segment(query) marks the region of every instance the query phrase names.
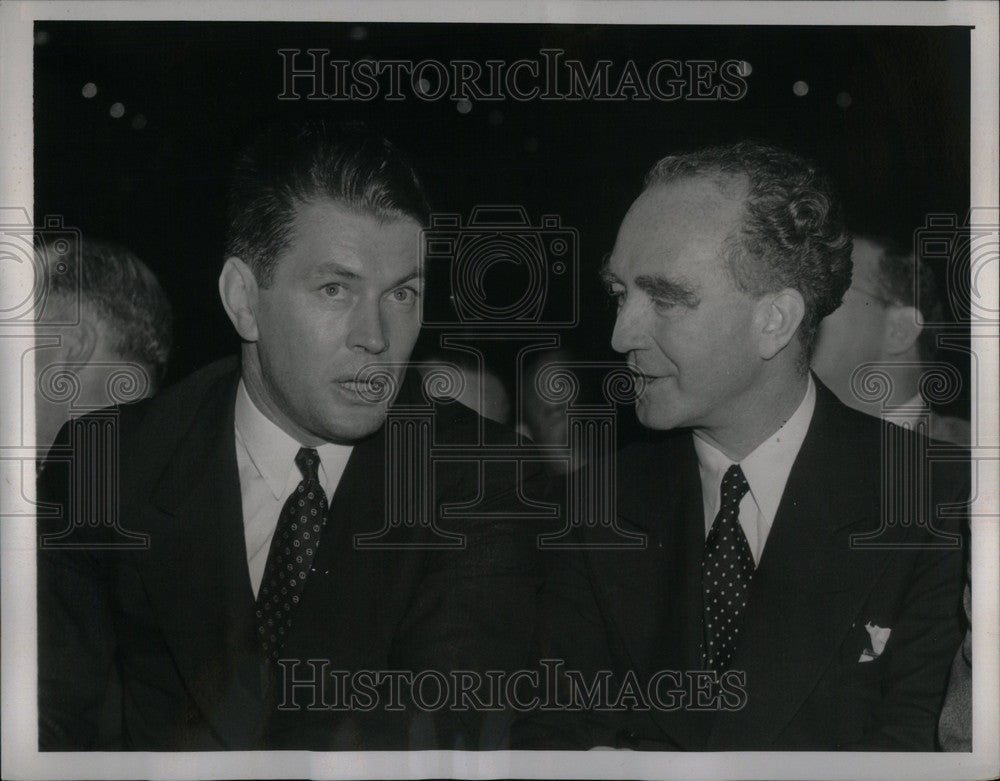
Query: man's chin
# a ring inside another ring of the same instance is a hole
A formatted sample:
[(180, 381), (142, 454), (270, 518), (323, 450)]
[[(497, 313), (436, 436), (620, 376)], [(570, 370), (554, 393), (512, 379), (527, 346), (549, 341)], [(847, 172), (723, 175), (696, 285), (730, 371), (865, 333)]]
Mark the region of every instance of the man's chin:
[(323, 435), (327, 441), (339, 444), (351, 445), (370, 436), (378, 431), (382, 426), (386, 418), (386, 409), (384, 404), (371, 404), (369, 409), (359, 409), (357, 405), (350, 409), (339, 409), (326, 420), (336, 422), (332, 425), (328, 424), (323, 427)]
[(685, 425), (681, 415), (675, 410), (671, 410), (662, 402), (654, 402), (646, 398), (639, 398), (636, 403), (636, 415), (638, 420), (644, 427), (655, 430), (667, 430), (681, 427)]

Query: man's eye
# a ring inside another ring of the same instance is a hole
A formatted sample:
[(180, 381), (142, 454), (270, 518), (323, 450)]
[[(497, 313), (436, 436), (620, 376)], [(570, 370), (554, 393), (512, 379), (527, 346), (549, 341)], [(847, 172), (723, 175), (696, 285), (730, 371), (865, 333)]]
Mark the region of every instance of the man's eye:
[(331, 283), (323, 286), (323, 292), (330, 297), (339, 297), (344, 291), (344, 286), (339, 283)]
[(607, 292), (610, 302), (620, 309), (624, 302), (625, 296), (625, 291), (617, 289), (612, 289), (608, 288)]
[(418, 293), (415, 289), (408, 287), (394, 289), (391, 293), (392, 300), (401, 304), (412, 304), (418, 296)]

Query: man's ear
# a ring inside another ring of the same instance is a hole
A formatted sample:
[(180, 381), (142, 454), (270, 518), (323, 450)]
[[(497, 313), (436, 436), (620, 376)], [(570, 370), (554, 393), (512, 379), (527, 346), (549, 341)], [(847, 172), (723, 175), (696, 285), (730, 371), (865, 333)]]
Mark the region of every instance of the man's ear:
[(759, 354), (765, 360), (771, 359), (785, 348), (792, 340), (797, 332), (805, 313), (805, 302), (800, 292), (790, 288), (786, 288), (774, 293), (767, 294), (758, 301), (755, 319), (755, 325), (758, 336)]
[(258, 287), (255, 276), (247, 264), (238, 257), (231, 257), (226, 260), (219, 278), (219, 291), (223, 306), (236, 331), (244, 341), (255, 342), (258, 338), (258, 329), (256, 319), (256, 311), (258, 299)]
[(912, 306), (892, 305), (887, 308), (883, 337), (883, 351), (888, 356), (898, 356), (907, 352), (913, 348), (924, 327), (923, 320), (919, 310)]

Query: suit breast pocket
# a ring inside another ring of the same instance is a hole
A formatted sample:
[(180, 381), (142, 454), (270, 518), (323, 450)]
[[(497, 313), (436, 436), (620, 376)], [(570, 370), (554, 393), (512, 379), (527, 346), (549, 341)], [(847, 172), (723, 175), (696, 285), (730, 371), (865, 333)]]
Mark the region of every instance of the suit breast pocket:
[(856, 624), (840, 652), (841, 675), (847, 686), (851, 688), (856, 695), (869, 702), (881, 698), (883, 679), (886, 673), (887, 659), (884, 648), (877, 641), (873, 644), (871, 635), (864, 625)]

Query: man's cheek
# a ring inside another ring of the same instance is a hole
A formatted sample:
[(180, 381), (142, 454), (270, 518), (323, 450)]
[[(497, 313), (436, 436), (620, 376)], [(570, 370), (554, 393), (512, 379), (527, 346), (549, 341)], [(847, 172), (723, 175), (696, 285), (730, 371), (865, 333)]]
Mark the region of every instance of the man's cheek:
[(388, 330), (391, 336), (398, 345), (411, 345), (415, 342), (420, 330), (420, 323), (418, 311), (415, 309), (408, 312), (402, 312), (398, 313), (389, 321)]

